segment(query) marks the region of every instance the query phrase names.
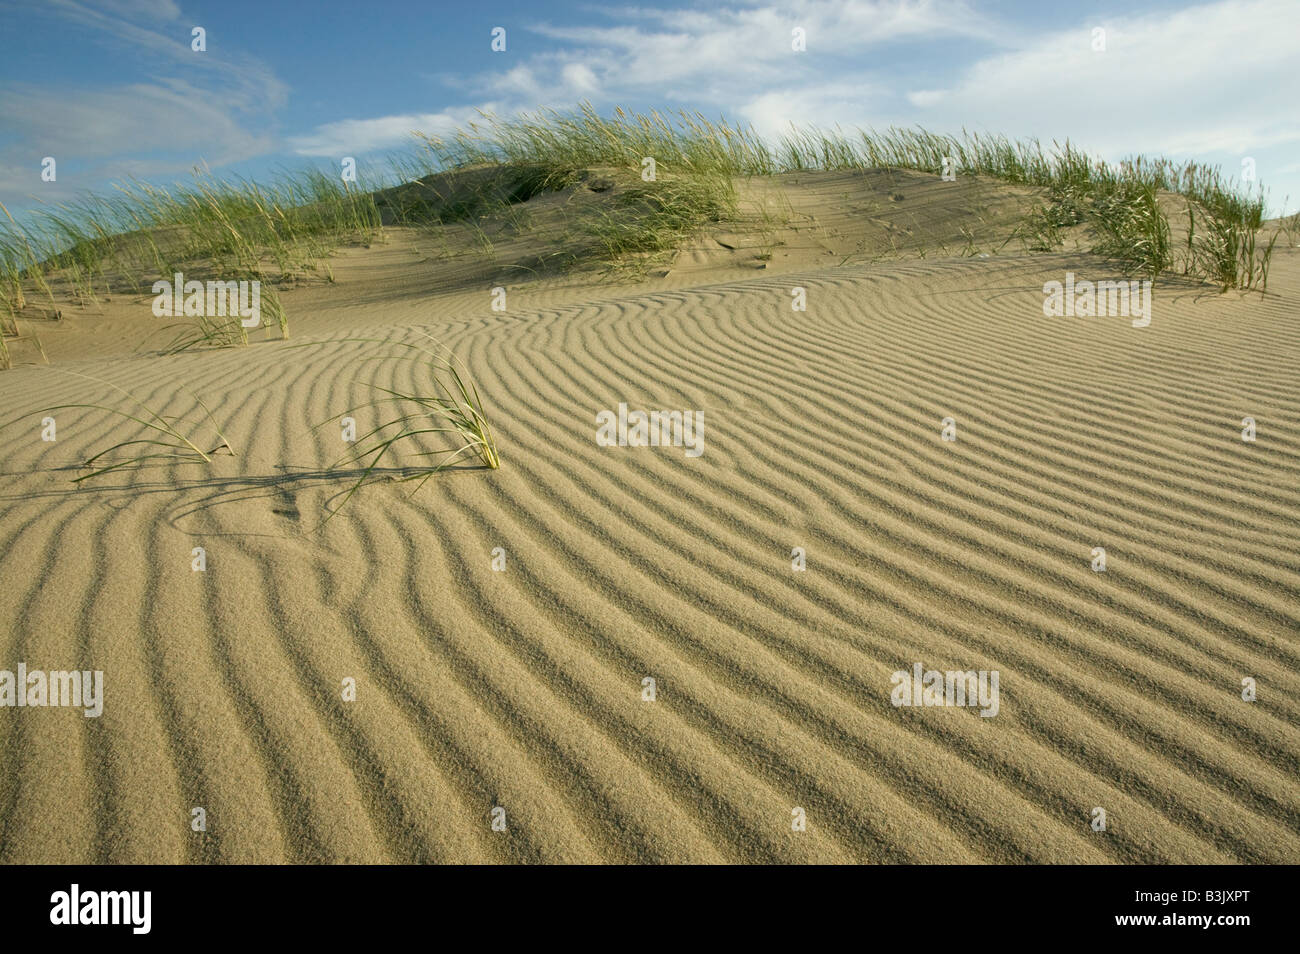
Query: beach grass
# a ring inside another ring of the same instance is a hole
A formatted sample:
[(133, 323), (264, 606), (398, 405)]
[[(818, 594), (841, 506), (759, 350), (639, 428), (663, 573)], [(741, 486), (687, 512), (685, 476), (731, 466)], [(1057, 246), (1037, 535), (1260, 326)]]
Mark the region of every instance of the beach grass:
[[(347, 465), (363, 464), (361, 473), (325, 521), (338, 513), (384, 461), (403, 459), (401, 475), (393, 478), (400, 481), (418, 481), (413, 492), (417, 492), (426, 481), (458, 461), (475, 458), (488, 470), (500, 469), (501, 460), (497, 442), (482, 399), (465, 366), (448, 348), (426, 333), (418, 332), (422, 340), (414, 342), (397, 339), (352, 339), (402, 349), (397, 356), (413, 359), (423, 383), (402, 389), (376, 386), (374, 390), (384, 395), (322, 423), (317, 427), (376, 408), (390, 409), (383, 421), (357, 437), (352, 450), (331, 465), (331, 470)], [(442, 435), (451, 438), (451, 445), (428, 450), (422, 440), (429, 435)], [(368, 360), (382, 360), (393, 356), (391, 351)]]
[[(1045, 149), (1039, 141), (965, 132), (955, 137), (918, 128), (842, 131), (798, 127), (771, 143), (750, 128), (692, 111), (600, 114), (588, 103), (570, 111), (547, 110), (504, 119), (487, 114), (446, 136), (415, 133), (413, 149), (388, 158), (388, 167), (363, 185), (316, 168), (284, 173), (268, 184), (216, 177), (200, 167), (189, 181), (166, 187), (130, 180), (111, 193), (34, 209), (20, 226), (7, 211), (0, 227), (0, 309), (17, 316), (34, 294), (55, 302), (55, 290), (85, 304), (122, 290), (143, 295), (154, 279), (182, 271), (195, 278), (249, 278), (268, 286), (270, 310), (283, 338), (288, 336), (288, 318), (271, 285), (311, 272), (343, 242), (369, 243), (382, 233), (384, 217), (405, 224), (467, 222), (486, 254), (493, 248), (482, 221), (542, 193), (567, 188), (595, 169), (612, 170), (624, 186), (612, 202), (586, 213), (574, 226), (607, 262), (640, 261), (676, 247), (696, 229), (736, 213), (737, 179), (811, 170), (904, 169), (939, 174), (949, 159), (958, 176), (977, 176), (1044, 189), (1044, 202), (1029, 213), (1021, 233), (1028, 249), (1050, 249), (1060, 244), (1060, 229), (1086, 223), (1097, 237), (1093, 250), (1131, 270), (1155, 276), (1173, 264), (1168, 221), (1157, 199), (1167, 192), (1185, 197), (1191, 233), (1184, 255), (1184, 274), (1226, 289), (1263, 287), (1276, 238), (1258, 238), (1265, 207), (1263, 190), (1244, 192), (1212, 166), (1140, 156), (1110, 165), (1086, 154), (1067, 141)], [(196, 325), (190, 339), (202, 344), (234, 344), (231, 336)], [(449, 173), (486, 168), (492, 174), (448, 179)], [(655, 175), (642, 175), (652, 159)]]
[[(71, 403), (56, 405), (46, 409), (47, 414), (66, 409), (101, 410), (139, 425), (145, 429), (145, 436), (119, 442), (94, 453), (83, 464), (90, 472), (73, 478), (75, 484), (119, 470), (139, 467), (152, 462), (166, 461), (211, 463), (213, 454), (223, 450), (234, 456), (234, 449), (202, 400), (187, 391), (203, 413), (203, 422), (195, 422), (183, 417), (165, 416), (147, 405), (124, 388), (98, 377), (65, 369), (52, 369), (59, 373), (76, 377), (110, 388), (126, 398), (133, 410), (125, 410), (101, 403)], [(201, 441), (201, 435), (209, 432), (216, 441), (215, 446), (205, 452), (202, 447), (211, 441)]]

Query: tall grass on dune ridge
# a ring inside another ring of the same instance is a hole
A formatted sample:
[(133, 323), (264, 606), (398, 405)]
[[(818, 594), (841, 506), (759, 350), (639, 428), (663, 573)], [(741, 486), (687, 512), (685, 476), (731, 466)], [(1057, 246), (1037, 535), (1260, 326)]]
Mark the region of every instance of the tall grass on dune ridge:
[(1264, 207), (1263, 194), (1252, 196), (1236, 191), (1216, 166), (1137, 156), (1113, 166), (1086, 154), (1067, 141), (1046, 151), (1039, 140), (964, 132), (958, 137), (915, 128), (845, 131), (797, 127), (773, 144), (762, 139), (753, 130), (695, 112), (632, 114), (620, 108), (604, 118), (587, 102), (571, 113), (549, 110), (504, 119), (489, 114), (444, 137), (416, 134), (432, 157), (431, 170), (479, 163), (534, 164), (559, 174), (600, 166), (639, 168), (643, 157), (651, 156), (671, 173), (712, 176), (755, 176), (802, 171), (895, 168), (938, 173), (946, 156), (954, 159), (960, 174), (986, 176), (1004, 181), (1084, 195), (1137, 186), (1178, 193), (1219, 214), (1232, 216), (1259, 227)]
[(488, 163), (538, 166), (547, 180), (564, 183), (575, 171), (601, 165), (635, 169), (649, 155), (666, 174), (663, 181), (637, 188), (629, 200), (634, 213), (598, 228), (610, 255), (663, 247), (698, 225), (735, 211), (733, 178), (801, 171), (894, 168), (937, 173), (950, 156), (961, 173), (1046, 189), (1050, 202), (1031, 213), (1028, 230), (1039, 237), (1036, 247), (1052, 248), (1060, 228), (1087, 221), (1098, 235), (1094, 251), (1116, 261), (1123, 268), (1155, 276), (1173, 264), (1169, 222), (1158, 201), (1160, 193), (1176, 193), (1188, 201), (1189, 226), (1198, 214), (1208, 226), (1206, 240), (1193, 246), (1184, 273), (1228, 287), (1264, 287), (1273, 242), (1257, 249), (1254, 234), (1262, 224), (1265, 202), (1262, 188), (1252, 195), (1239, 189), (1214, 166), (1138, 156), (1113, 165), (1100, 161), (1066, 141), (1048, 150), (1037, 140), (964, 132), (958, 137), (916, 128), (854, 131), (795, 128), (771, 145), (749, 129), (693, 112), (632, 114), (620, 109), (604, 118), (588, 103), (570, 113), (548, 110), (505, 120), (489, 114), (446, 137), (420, 136), (438, 168)]
[(618, 107), (611, 117), (601, 117), (588, 102), (571, 113), (549, 110), (505, 120), (488, 114), (445, 137), (416, 133), (423, 146), (424, 168), (433, 170), (492, 164), (533, 170), (540, 190), (563, 188), (589, 169), (612, 168), (639, 176), (646, 158), (654, 159), (657, 174), (653, 181), (636, 181), (619, 195), (614, 208), (597, 213), (582, 223), (582, 230), (594, 240), (603, 258), (609, 261), (670, 250), (705, 224), (736, 213), (735, 176), (767, 175), (777, 171), (769, 151), (753, 131), (707, 118), (697, 112), (632, 114)]
[(1092, 251), (1118, 262), (1125, 271), (1143, 273), (1154, 279), (1173, 263), (1168, 219), (1161, 210), (1156, 186), (1150, 183), (1124, 183), (1094, 195), (1089, 209), (1100, 235)]
[(649, 156), (677, 174), (742, 176), (767, 175), (780, 171), (768, 146), (753, 131), (721, 120), (713, 121), (696, 112), (634, 114), (617, 107), (611, 117), (603, 117), (587, 102), (571, 113), (547, 110), (506, 120), (487, 113), (444, 138), (417, 133), (438, 169), (482, 163), (505, 164), (534, 164), (560, 174), (601, 166), (641, 168), (642, 159)]
[[(242, 179), (224, 180), (197, 169), (191, 182), (164, 187), (134, 181), (117, 186), (112, 195), (92, 195), (76, 201), (37, 208), (21, 228), (5, 210), (7, 224), (0, 223), (0, 306), (14, 316), (26, 306), (30, 287), (54, 303), (56, 289), (85, 304), (116, 293), (144, 294), (156, 279), (183, 272), (192, 279), (257, 280), (264, 286), (263, 300), (284, 337), (288, 336), (288, 322), (273, 285), (312, 271), (342, 240), (370, 241), (381, 226), (371, 193), (315, 169), (282, 176), (267, 186)], [(196, 327), (196, 340), (210, 342), (229, 337)]]
[[(946, 156), (955, 160), (960, 176), (983, 176), (1046, 190), (1046, 200), (1022, 226), (1032, 248), (1052, 248), (1062, 228), (1087, 222), (1099, 236), (1095, 250), (1132, 269), (1158, 274), (1172, 263), (1167, 220), (1155, 198), (1172, 192), (1186, 199), (1191, 237), (1184, 253), (1184, 273), (1226, 287), (1264, 287), (1273, 243), (1256, 240), (1264, 212), (1263, 192), (1244, 193), (1213, 167), (1137, 156), (1115, 166), (1090, 157), (1067, 141), (1046, 150), (1038, 141), (963, 132), (957, 137), (909, 127), (881, 131), (795, 128), (775, 142), (766, 141), (749, 128), (689, 111), (634, 113), (619, 109), (604, 117), (588, 102), (569, 112), (546, 110), (505, 119), (487, 114), (442, 137), (415, 132), (417, 148), (397, 156), (364, 189), (317, 168), (282, 174), (269, 184), (217, 177), (197, 168), (191, 181), (166, 187), (131, 181), (106, 194), (38, 208), (21, 227), (7, 212), (0, 226), (0, 309), (16, 317), (36, 294), (54, 305), (56, 292), (90, 304), (116, 292), (143, 294), (155, 279), (183, 271), (193, 278), (252, 279), (269, 286), (308, 274), (343, 241), (371, 242), (383, 229), (376, 188), (418, 186), (432, 175), (473, 165), (512, 170), (509, 183), (493, 182), (491, 202), (416, 203), (401, 213), (443, 222), (462, 216), (473, 220), (544, 191), (564, 188), (593, 168), (619, 169), (631, 182), (614, 207), (602, 210), (583, 226), (610, 260), (670, 249), (702, 225), (736, 213), (736, 178), (802, 171), (895, 168), (938, 173)], [(229, 334), (195, 328), (194, 344), (230, 344)], [(657, 163), (656, 181), (634, 181), (647, 156)], [(270, 287), (272, 315), (287, 338), (287, 317)]]

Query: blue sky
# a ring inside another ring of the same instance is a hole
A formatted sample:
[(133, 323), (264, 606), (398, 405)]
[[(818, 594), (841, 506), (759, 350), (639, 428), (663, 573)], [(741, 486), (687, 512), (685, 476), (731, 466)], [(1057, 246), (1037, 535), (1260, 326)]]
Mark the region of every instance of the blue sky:
[[(976, 130), (1072, 141), (1113, 162), (1137, 152), (1213, 162), (1236, 176), (1249, 156), (1277, 211), (1300, 208), (1300, 60), (1294, 52), (1300, 25), (1298, 0), (1226, 0), (1206, 3), (992, 2), (973, 0), (805, 0), (668, 4), (596, 4), (295, 0), (41, 0), (0, 5), (0, 201), (20, 211), (39, 201), (62, 201), (131, 176), (164, 183), (183, 178), (200, 161), (216, 172), (261, 176), (280, 166), (358, 158), (361, 169), (409, 143), (411, 129), (440, 133), (485, 109), (502, 114), (591, 100), (598, 108), (688, 108), (750, 124), (775, 137), (792, 122), (850, 126), (922, 125), (936, 131)], [(40, 180), (44, 156), (57, 158), (57, 181)], [(491, 52), (491, 30), (506, 28), (506, 52)], [(205, 28), (207, 51), (191, 51), (191, 29)], [(807, 52), (791, 51), (792, 28), (806, 30)], [(1105, 29), (1106, 50), (1093, 50), (1095, 28)]]

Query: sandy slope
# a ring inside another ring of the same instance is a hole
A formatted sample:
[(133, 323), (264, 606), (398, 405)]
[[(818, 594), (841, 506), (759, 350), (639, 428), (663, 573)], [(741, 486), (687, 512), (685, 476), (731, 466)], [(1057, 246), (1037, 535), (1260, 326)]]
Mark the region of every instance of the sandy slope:
[[(58, 443), (39, 441), (41, 407), (116, 398), (108, 388), (32, 366), (0, 374), (0, 447), (0, 668), (102, 668), (107, 698), (101, 719), (59, 709), (0, 709), (0, 859), (7, 862), (428, 861), (1297, 862), (1300, 858), (1300, 395), (1297, 391), (1300, 253), (1279, 250), (1266, 298), (1162, 285), (1148, 329), (1122, 318), (1044, 319), (1041, 286), (1069, 269), (1111, 277), (1090, 258), (1016, 254), (836, 265), (843, 256), (756, 265), (729, 259), (632, 286), (557, 280), (512, 286), (508, 312), (490, 312), (486, 284), (423, 290), (417, 258), (397, 239), (340, 256), (337, 285), (288, 294), (295, 340), (172, 358), (114, 352), (103, 329), (44, 333), (56, 366), (100, 376), (180, 415), (194, 409), (183, 382), (221, 418), (239, 457), (118, 474), (73, 490), (70, 466), (131, 433), (103, 411), (58, 411)], [(339, 339), (415, 328), (437, 335), (466, 359), (499, 429), (503, 469), (446, 472), (409, 497), (411, 484), (375, 483), (313, 533), (347, 480), (323, 471), (343, 450), (336, 427), (310, 427), (369, 399), (369, 386), (409, 383), (408, 361), (357, 362), (369, 346)], [(705, 453), (596, 446), (595, 414), (618, 406), (704, 411)], [(891, 706), (890, 674), (918, 662), (931, 669), (998, 669), (1001, 712)], [(210, 830), (190, 832), (190, 807), (206, 807)], [(207, 548), (207, 573), (190, 571), (191, 547)], [(1259, 701), (1240, 700), (1242, 677), (1258, 679)], [(807, 288), (808, 312), (791, 311), (792, 286)], [(1258, 420), (1258, 442), (1239, 439), (1244, 415)], [(1108, 572), (1090, 570), (1092, 547), (1106, 547)], [(958, 442), (940, 440), (941, 419), (957, 419)], [(1105, 834), (1088, 827), (1094, 806), (1109, 814)], [(508, 831), (491, 831), (492, 807), (506, 808)], [(807, 832), (791, 831), (793, 806), (807, 810)], [(339, 698), (347, 676), (359, 682), (357, 703)], [(641, 701), (642, 677), (657, 680), (657, 701)], [(807, 571), (791, 570), (793, 546), (807, 549)], [(492, 548), (506, 548), (506, 571), (491, 571)]]

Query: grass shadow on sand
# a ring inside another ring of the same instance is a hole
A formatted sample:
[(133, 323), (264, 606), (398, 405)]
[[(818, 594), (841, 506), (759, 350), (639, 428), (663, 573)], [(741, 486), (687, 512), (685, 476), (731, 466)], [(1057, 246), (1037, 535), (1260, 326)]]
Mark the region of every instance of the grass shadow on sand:
[[(426, 473), (426, 468), (408, 467), (303, 468), (295, 470), (288, 465), (279, 465), (280, 474), (217, 476), (192, 480), (165, 480), (50, 489), (36, 493), (0, 495), (0, 502), (42, 499), (62, 501), (73, 495), (92, 496), (114, 509), (125, 509), (135, 501), (161, 494), (186, 498), (170, 508), (165, 520), (178, 530), (182, 520), (221, 507), (265, 500), (273, 503), (269, 513), (290, 518), (295, 527), (302, 513), (311, 513), (311, 508), (299, 508), (297, 496), (316, 488), (342, 483), (344, 487), (326, 498), (320, 510), (321, 520), (312, 529), (337, 512), (332, 506), (365, 476), (366, 486), (399, 482)], [(465, 461), (444, 467), (439, 477), (490, 470), (482, 463)], [(80, 465), (62, 465), (49, 469), (51, 473), (84, 471)], [(205, 529), (205, 535), (260, 536), (255, 533), (214, 533)], [(413, 497), (412, 493), (403, 490), (403, 497)], [(21, 475), (0, 473), (0, 477)]]

